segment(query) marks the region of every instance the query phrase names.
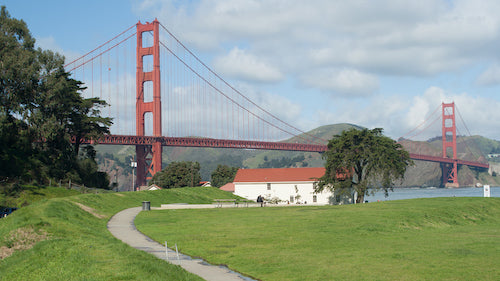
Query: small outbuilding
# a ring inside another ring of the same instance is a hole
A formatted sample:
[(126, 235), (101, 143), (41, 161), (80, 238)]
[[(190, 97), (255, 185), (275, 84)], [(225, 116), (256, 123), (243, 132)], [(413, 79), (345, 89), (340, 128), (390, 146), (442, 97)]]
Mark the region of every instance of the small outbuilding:
[(150, 191), (159, 190), (163, 189), (159, 186), (155, 184), (152, 184), (148, 186), (142, 186), (138, 189), (141, 191)]

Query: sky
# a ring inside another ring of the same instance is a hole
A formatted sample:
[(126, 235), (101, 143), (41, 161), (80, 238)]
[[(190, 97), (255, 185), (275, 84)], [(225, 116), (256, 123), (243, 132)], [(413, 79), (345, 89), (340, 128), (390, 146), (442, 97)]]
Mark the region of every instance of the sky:
[[(0, 0), (0, 5), (5, 5), (11, 16), (26, 22), (39, 47), (56, 51), (71, 59), (83, 54), (138, 22), (152, 21), (156, 18), (208, 65), (238, 89), (251, 92), (261, 102), (260, 106), (305, 131), (324, 125), (340, 123), (351, 123), (369, 128), (382, 127), (386, 135), (397, 139), (421, 124), (442, 103), (455, 102), (465, 126), (457, 120), (461, 133), (482, 136), (500, 140), (500, 17), (500, 0), (422, 0), (418, 1), (384, 0), (371, 1), (361, 0), (342, 1), (330, 0), (297, 1), (293, 0), (206, 0), (192, 1), (136, 0), (38, 1)], [(439, 125), (417, 137), (425, 139), (441, 134)], [(277, 100), (287, 106), (275, 106)]]

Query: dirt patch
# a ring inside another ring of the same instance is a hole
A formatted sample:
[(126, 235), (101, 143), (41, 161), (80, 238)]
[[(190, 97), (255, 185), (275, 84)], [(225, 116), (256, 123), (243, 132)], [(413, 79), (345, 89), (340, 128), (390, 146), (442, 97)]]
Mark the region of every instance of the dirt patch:
[(96, 210), (92, 208), (77, 202), (72, 202), (74, 203), (80, 207), (80, 208), (89, 213), (100, 219), (106, 218), (106, 216), (98, 213), (97, 212)]
[(124, 197), (124, 195), (120, 193), (115, 193), (115, 195), (120, 197)]
[(1, 260), (10, 256), (16, 251), (25, 250), (32, 248), (36, 243), (40, 241), (46, 240), (50, 237), (47, 232), (43, 230), (36, 231), (32, 227), (28, 228), (20, 228), (13, 231), (9, 234), (5, 241), (6, 241), (7, 246), (0, 246), (0, 260)]

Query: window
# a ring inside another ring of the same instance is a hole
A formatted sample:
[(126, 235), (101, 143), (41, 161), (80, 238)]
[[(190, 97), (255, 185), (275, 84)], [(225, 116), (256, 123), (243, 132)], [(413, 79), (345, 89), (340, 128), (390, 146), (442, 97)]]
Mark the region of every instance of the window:
[(294, 203), (294, 197), (292, 194), (290, 197), (290, 203)]
[(313, 195), (313, 203), (316, 203), (317, 201), (317, 195)]
[(271, 184), (269, 183), (267, 183), (267, 190), (271, 190)]

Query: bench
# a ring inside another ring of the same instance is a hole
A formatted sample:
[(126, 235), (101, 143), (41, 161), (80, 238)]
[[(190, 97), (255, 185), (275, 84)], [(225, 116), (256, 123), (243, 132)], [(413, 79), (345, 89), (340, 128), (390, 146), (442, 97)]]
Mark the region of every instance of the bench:
[(230, 203), (232, 202), (236, 207), (238, 203), (236, 200), (237, 199), (214, 199), (215, 203), (216, 203), (216, 207), (221, 208), (224, 203)]

